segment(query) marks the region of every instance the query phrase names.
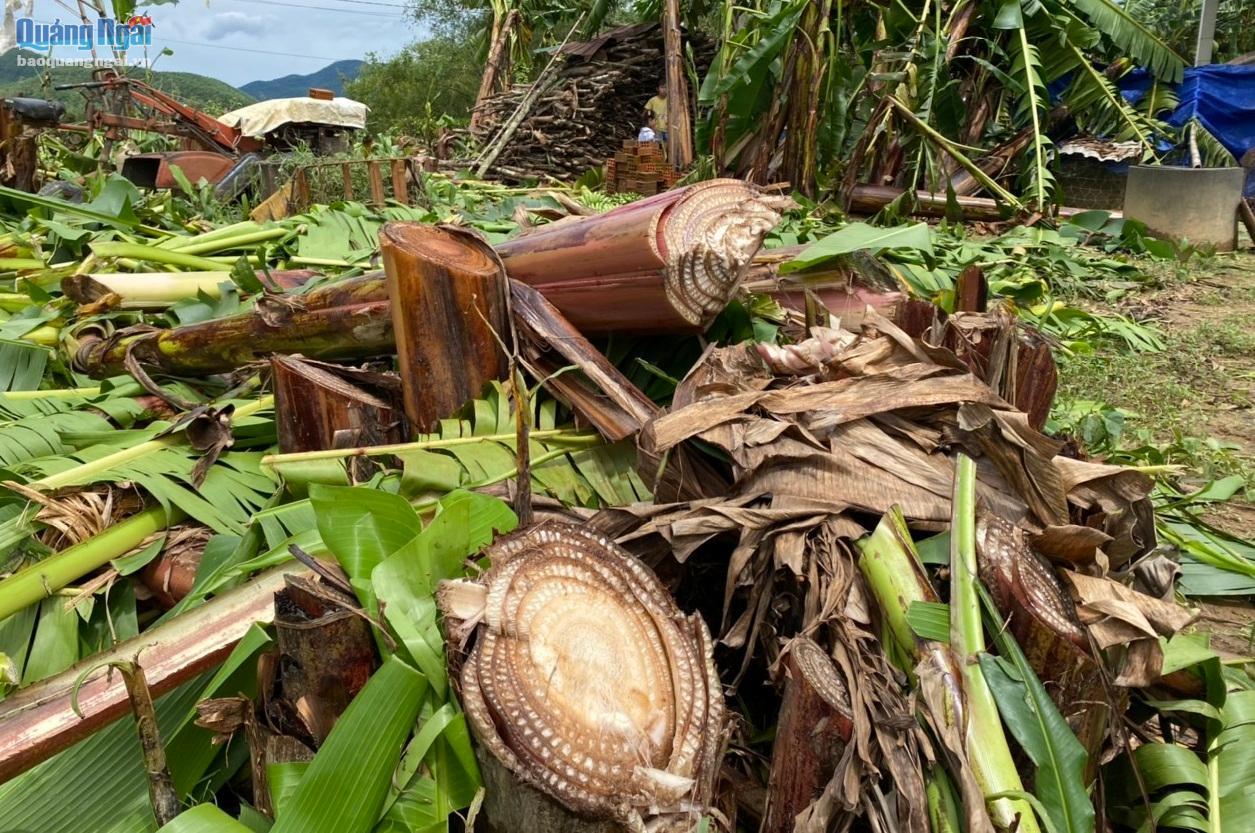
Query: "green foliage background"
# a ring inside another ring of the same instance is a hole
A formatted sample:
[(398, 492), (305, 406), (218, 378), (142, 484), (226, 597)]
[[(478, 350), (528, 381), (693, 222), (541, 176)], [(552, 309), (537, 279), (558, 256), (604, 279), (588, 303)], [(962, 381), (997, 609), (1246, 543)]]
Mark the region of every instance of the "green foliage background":
[[(1170, 46), (1181, 54), (1192, 57), (1195, 49), (1201, 4), (1195, 0), (1129, 0), (1126, 7), (1130, 13), (1144, 22)], [(1255, 5), (1248, 0), (1221, 0), (1218, 8), (1213, 63), (1224, 63), (1251, 53), (1255, 53)]]
[(384, 132), (392, 130), (427, 137), (442, 114), (458, 121), (467, 118), (474, 102), (482, 69), (478, 52), (471, 43), (452, 37), (439, 37), (409, 45), (395, 57), (384, 60), (372, 55), (356, 79), (346, 84), (345, 95), (370, 106), (368, 125), (372, 131)]

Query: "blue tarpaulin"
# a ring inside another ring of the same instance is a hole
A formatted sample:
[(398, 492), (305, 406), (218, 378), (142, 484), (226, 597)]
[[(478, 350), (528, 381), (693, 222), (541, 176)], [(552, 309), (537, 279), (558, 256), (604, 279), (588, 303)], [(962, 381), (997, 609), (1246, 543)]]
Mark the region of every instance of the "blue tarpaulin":
[[(1184, 79), (1176, 90), (1179, 103), (1176, 109), (1162, 119), (1169, 124), (1180, 128), (1195, 117), (1238, 161), (1255, 146), (1255, 66), (1221, 65), (1206, 65), (1186, 68)], [(1137, 69), (1121, 78), (1118, 84), (1124, 97), (1135, 104), (1150, 90), (1152, 78), (1145, 69)], [(1246, 195), (1255, 198), (1255, 174), (1247, 178)]]

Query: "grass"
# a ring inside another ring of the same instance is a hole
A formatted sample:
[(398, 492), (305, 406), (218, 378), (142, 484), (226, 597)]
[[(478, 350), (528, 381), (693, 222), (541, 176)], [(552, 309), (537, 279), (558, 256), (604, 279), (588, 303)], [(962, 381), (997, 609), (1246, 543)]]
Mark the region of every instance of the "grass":
[(1147, 462), (1162, 462), (1185, 466), (1184, 482), (1197, 484), (1220, 477), (1238, 474), (1248, 481), (1248, 498), (1255, 495), (1255, 254), (1197, 256), (1185, 262), (1144, 261), (1138, 264), (1154, 277), (1146, 290), (1121, 298), (1116, 311), (1153, 323), (1164, 333), (1166, 348), (1158, 353), (1133, 353), (1112, 342), (1095, 341), (1093, 351), (1061, 358), (1061, 382), (1054, 418), (1057, 426), (1089, 434), (1089, 444), (1107, 452), (1117, 451)]

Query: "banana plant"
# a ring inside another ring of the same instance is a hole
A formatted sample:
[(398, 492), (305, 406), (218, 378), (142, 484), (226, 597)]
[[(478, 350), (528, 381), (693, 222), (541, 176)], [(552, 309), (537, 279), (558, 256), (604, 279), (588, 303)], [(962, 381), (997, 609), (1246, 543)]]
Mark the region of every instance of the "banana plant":
[[(1146, 67), (1160, 85), (1180, 80), (1185, 61), (1121, 6), (1108, 0), (1009, 0), (944, 3), (910, 2), (883, 7), (841, 3), (815, 4), (784, 0), (735, 3), (727, 0), (721, 18), (721, 49), (699, 89), (698, 147), (707, 147), (726, 169), (764, 182), (785, 179), (807, 194), (813, 180), (822, 188), (860, 180), (940, 191), (959, 166), (958, 154), (981, 161), (979, 148), (995, 146), (1019, 130), (1031, 134), (1020, 175), (1023, 204), (1043, 210), (1056, 200), (1050, 128), (1060, 104), (1091, 132), (1140, 142), (1144, 158), (1153, 158), (1158, 142), (1172, 131), (1156, 119), (1160, 111), (1137, 108), (1119, 93), (1114, 82), (1136, 63)], [(887, 95), (914, 117), (876, 108)], [(816, 131), (804, 115), (818, 111), (824, 114)], [(998, 178), (1013, 174), (995, 164), (990, 170)], [(827, 12), (823, 21), (814, 21), (815, 11)], [(807, 153), (818, 140), (818, 153)]]
[[(1180, 716), (1175, 722), (1194, 728), (1198, 742), (1187, 746), (1188, 733), (1182, 733), (1180, 740), (1146, 743), (1126, 753), (1105, 768), (1103, 781), (1107, 786), (1107, 813), (1116, 830), (1186, 830), (1198, 833), (1230, 833), (1248, 828), (1255, 809), (1255, 710), (1255, 690), (1246, 674), (1229, 673), (1216, 655), (1204, 646), (1196, 656), (1202, 660), (1184, 670), (1201, 678), (1205, 699), (1149, 702), (1163, 714)], [(1165, 658), (1165, 672), (1172, 657), (1171, 649)]]

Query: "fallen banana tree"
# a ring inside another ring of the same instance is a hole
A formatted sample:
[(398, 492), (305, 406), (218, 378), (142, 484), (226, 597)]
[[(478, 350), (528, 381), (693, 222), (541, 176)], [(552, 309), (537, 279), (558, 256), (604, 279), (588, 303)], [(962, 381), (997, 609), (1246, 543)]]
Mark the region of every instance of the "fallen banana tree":
[[(0, 686), (25, 684), (0, 706), (0, 727), (18, 727), (10, 771), (34, 767), (0, 785), (0, 811), (15, 828), (72, 833), (103, 812), (118, 829), (149, 829), (181, 810), (169, 830), (265, 828), (282, 833), (413, 833), (459, 824), (453, 813), (507, 831), (798, 831), (860, 830), (1093, 833), (1106, 787), (1097, 763), (1120, 754), (1128, 730), (1156, 756), (1203, 739), (1225, 792), (1205, 802), (1216, 818), (1228, 811), (1244, 700), (1181, 709), (1219, 726), (1154, 710), (1166, 674), (1195, 693), (1237, 687), (1237, 674), (1182, 633), (1194, 614), (1173, 601), (1170, 575), (1150, 597), (1141, 576), (1156, 542), (1145, 473), (1064, 456), (1062, 443), (1040, 432), (1056, 383), (1049, 345), (986, 302), (982, 269), (964, 269), (954, 288), (954, 315), (907, 299), (869, 256), (809, 265), (796, 248), (758, 254), (737, 281), (782, 301), (754, 336), (711, 337), (681, 362), (597, 347), (585, 337), (644, 308), (690, 333), (707, 323), (731, 271), (720, 257), (692, 254), (739, 239), (756, 249), (762, 204), (728, 226), (727, 205), (657, 201), (614, 219), (560, 221), (491, 250), (464, 230), (411, 224), (368, 226), (383, 233), (386, 272), (290, 293), (262, 292), (230, 345), (197, 360), (180, 326), (136, 343), (130, 334), (84, 346), (164, 372), (218, 372), (267, 355), (274, 398), (225, 378), (198, 381), (206, 393), (157, 388), (186, 418), (156, 424), (133, 397), (109, 399), (110, 385), (1, 399), (0, 452), (17, 485), (0, 528), (19, 571), (0, 585), (15, 606), (0, 627)], [(356, 368), (288, 355), (347, 343), (331, 311), (366, 304), (382, 363)], [(135, 711), (146, 749), (170, 753), (139, 757), (120, 684), (103, 667), (87, 672), (76, 719), (72, 683), (94, 656), (127, 664), (154, 707)], [(1173, 806), (1201, 807), (1193, 787), (1138, 812), (1132, 790), (1115, 790), (1118, 819), (1173, 819)], [(321, 327), (319, 339), (282, 341), (285, 323), (302, 314)], [(596, 292), (627, 275), (638, 294), (595, 307)], [(506, 282), (497, 257), (529, 269), (527, 281)], [(213, 678), (179, 675), (206, 668), (239, 642)], [(215, 408), (225, 389), (254, 401)], [(188, 516), (163, 534), (175, 507)]]
[[(561, 220), (498, 246), (497, 254), (510, 277), (538, 287), (582, 332), (701, 330), (735, 295), (763, 239), (779, 220), (779, 210), (792, 203), (733, 180), (717, 180), (670, 192), (596, 216)], [(75, 366), (94, 377), (121, 372), (128, 354), (144, 365), (174, 374), (220, 373), (277, 353), (299, 353), (319, 359), (349, 359), (383, 355), (394, 350), (393, 322), (386, 277), (378, 274), (317, 287), (302, 295), (263, 299), (257, 312), (163, 331), (81, 336)]]
[(548, 522), (498, 541), (486, 551), (493, 568), (477, 581), (442, 584), (439, 595), (451, 640), (474, 642), (460, 672), (460, 693), (475, 735), (489, 793), (483, 810), (489, 825), (528, 833), (589, 830), (587, 819), (609, 822), (597, 830), (692, 830), (710, 805), (724, 740), (724, 705), (708, 630), (699, 616), (684, 616), (656, 578), (612, 542), (578, 527)]

